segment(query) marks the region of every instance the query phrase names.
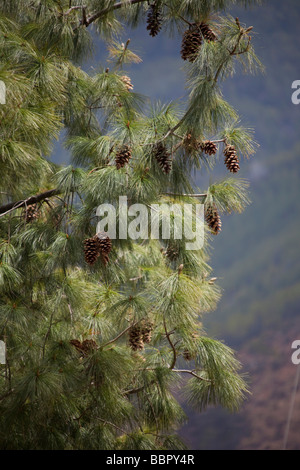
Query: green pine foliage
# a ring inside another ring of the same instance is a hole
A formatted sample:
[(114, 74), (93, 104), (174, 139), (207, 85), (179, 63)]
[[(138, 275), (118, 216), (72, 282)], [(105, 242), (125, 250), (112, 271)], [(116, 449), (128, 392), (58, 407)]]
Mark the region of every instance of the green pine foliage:
[[(256, 151), (251, 130), (241, 127), (236, 111), (222, 97), (221, 84), (240, 64), (249, 73), (261, 66), (254, 53), (248, 28), (225, 12), (232, 4), (253, 2), (169, 0), (154, 2), (160, 13), (159, 34), (177, 29), (182, 35), (188, 24), (204, 22), (216, 29), (217, 39), (212, 42), (204, 38), (198, 54), (192, 63), (185, 64), (190, 94), (187, 103), (179, 109), (175, 104), (151, 103), (135, 92), (125, 65), (142, 61), (120, 37), (123, 26), (145, 25), (149, 7), (147, 1), (95, 1), (13, 0), (0, 5), (0, 79), (7, 85), (6, 105), (0, 105), (0, 169), (1, 173), (0, 242), (0, 339), (6, 345), (6, 363), (0, 365), (0, 449), (180, 449), (184, 447), (176, 432), (186, 419), (182, 406), (185, 400), (198, 411), (215, 404), (236, 411), (248, 392), (246, 383), (233, 352), (221, 342), (208, 338), (202, 323), (203, 314), (214, 310), (222, 295), (209, 267), (210, 226), (206, 227), (203, 249), (187, 251), (185, 241), (172, 236), (168, 241), (161, 239), (114, 240), (105, 260), (101, 254), (91, 267), (85, 260), (83, 242), (96, 234), (96, 208), (107, 202), (118, 208), (119, 196), (127, 196), (129, 204), (142, 203), (151, 209), (156, 203), (179, 204), (200, 202), (222, 213), (241, 212), (249, 202), (247, 182), (232, 175), (199, 190), (192, 181), (192, 174), (203, 169), (212, 171), (225, 144), (233, 145), (239, 154), (247, 158)], [(80, 66), (80, 60), (92, 52), (93, 40), (92, 31), (108, 44), (109, 61), (102, 69), (85, 72)], [(69, 167), (51, 163), (52, 145), (62, 131), (65, 136), (65, 145), (73, 155)], [(217, 152), (208, 156), (200, 145), (209, 139), (217, 144)], [(121, 161), (120, 150), (126, 148), (127, 160)]]

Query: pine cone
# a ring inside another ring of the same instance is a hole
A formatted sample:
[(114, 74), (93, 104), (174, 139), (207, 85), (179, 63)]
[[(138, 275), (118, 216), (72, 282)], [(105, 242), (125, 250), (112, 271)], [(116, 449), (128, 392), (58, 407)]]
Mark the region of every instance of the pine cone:
[(198, 25), (195, 23), (190, 26), (190, 27), (184, 34), (182, 39), (181, 56), (183, 60), (187, 60), (191, 62), (194, 62), (202, 44), (203, 39)]
[(152, 37), (154, 37), (158, 34), (161, 29), (161, 25), (162, 21), (161, 16), (161, 10), (155, 3), (151, 5), (150, 6), (148, 11), (147, 20), (147, 29)]
[(120, 77), (121, 81), (123, 82), (126, 87), (128, 91), (130, 91), (134, 88), (133, 87), (130, 77), (126, 75), (124, 75)]
[(140, 331), (142, 338), (143, 343), (147, 343), (147, 344), (151, 342), (153, 326), (153, 323), (149, 320), (144, 320), (141, 325), (141, 329)]
[(37, 220), (39, 216), (39, 212), (37, 204), (33, 204), (26, 206), (26, 207), (23, 213), (24, 214), (25, 222), (28, 223), (33, 222), (31, 221)]
[(81, 344), (81, 349), (85, 355), (91, 352), (92, 351), (97, 349), (97, 345), (95, 341), (91, 339), (85, 339)]
[(205, 215), (205, 219), (213, 234), (217, 235), (221, 230), (221, 226), (222, 226), (220, 217), (219, 216), (217, 209), (215, 205), (211, 205), (206, 208)]
[(163, 172), (167, 174), (171, 171), (172, 167), (170, 158), (170, 154), (165, 145), (160, 142), (160, 143), (156, 144), (153, 151), (155, 159), (156, 159)]
[(217, 146), (214, 142), (207, 140), (209, 141), (202, 142), (200, 146), (201, 150), (202, 151), (207, 154), (211, 156), (211, 155), (215, 155), (217, 151)]
[(165, 253), (166, 257), (171, 261), (172, 261), (176, 260), (179, 254), (179, 252), (176, 246), (172, 245), (169, 245)]
[(240, 168), (239, 164), (239, 160), (234, 146), (227, 144), (224, 150), (225, 160), (225, 166), (226, 164), (228, 170), (232, 173), (236, 173), (238, 172)]
[(138, 325), (131, 327), (129, 331), (129, 344), (132, 350), (135, 351), (141, 350), (144, 349), (144, 343), (142, 337), (141, 329), (139, 325)]
[(126, 145), (124, 145), (117, 153), (115, 159), (117, 169), (123, 168), (128, 163), (131, 158), (131, 149)]
[(216, 41), (217, 37), (208, 24), (204, 22), (202, 22), (199, 27), (204, 39), (208, 41)]
[(112, 248), (112, 243), (106, 232), (101, 232), (97, 234), (98, 240), (98, 248), (101, 258), (102, 261), (105, 266), (108, 264), (109, 260), (109, 254)]
[(85, 240), (84, 241), (84, 252), (85, 260), (89, 265), (93, 265), (96, 261), (100, 253), (99, 252), (99, 240), (97, 236), (97, 235), (93, 237)]
[(97, 235), (98, 240), (98, 244), (100, 252), (104, 253), (109, 254), (112, 248), (112, 244), (111, 240), (108, 236), (106, 232), (99, 232)]

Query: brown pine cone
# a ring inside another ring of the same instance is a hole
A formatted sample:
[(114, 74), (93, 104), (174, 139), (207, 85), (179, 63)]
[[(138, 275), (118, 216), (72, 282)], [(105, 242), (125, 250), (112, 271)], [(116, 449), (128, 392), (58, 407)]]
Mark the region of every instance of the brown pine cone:
[(183, 60), (187, 60), (191, 62), (194, 62), (196, 58), (202, 44), (203, 39), (198, 25), (195, 23), (190, 26), (190, 28), (185, 31), (182, 39), (181, 56)]
[(132, 156), (131, 153), (131, 149), (126, 145), (124, 145), (117, 153), (115, 159), (117, 169), (123, 168), (128, 163)]
[(201, 143), (200, 147), (203, 152), (211, 156), (211, 155), (215, 155), (217, 151), (217, 145), (213, 142), (208, 140), (206, 141)]
[(217, 36), (216, 35), (207, 23), (203, 22), (202, 22), (199, 27), (204, 39), (208, 41), (213, 41), (213, 42), (217, 40)]
[(165, 145), (161, 142), (158, 142), (154, 147), (153, 152), (154, 156), (164, 173), (169, 174), (172, 168), (170, 154)]
[(149, 8), (147, 18), (147, 29), (152, 37), (154, 37), (158, 34), (161, 29), (161, 25), (162, 21), (161, 16), (161, 10), (155, 3), (149, 6)]
[(215, 205), (210, 205), (206, 208), (205, 213), (205, 219), (213, 234), (217, 235), (221, 230), (222, 223), (216, 207)]
[(142, 338), (141, 329), (139, 325), (134, 325), (136, 326), (131, 327), (129, 331), (129, 344), (132, 350), (135, 351), (139, 351), (144, 349), (144, 343)]
[(88, 264), (92, 266), (96, 261), (99, 255), (99, 240), (97, 236), (97, 235), (93, 237), (85, 240), (84, 241), (84, 252), (85, 260)]
[(224, 150), (225, 160), (225, 162), (224, 162), (228, 170), (232, 173), (237, 173), (240, 169), (238, 156), (237, 155), (236, 150), (234, 146), (227, 144)]

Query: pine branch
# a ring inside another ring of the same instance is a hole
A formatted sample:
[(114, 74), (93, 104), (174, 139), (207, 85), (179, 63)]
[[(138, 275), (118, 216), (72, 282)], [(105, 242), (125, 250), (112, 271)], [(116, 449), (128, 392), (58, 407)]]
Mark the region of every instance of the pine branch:
[(54, 196), (61, 193), (59, 192), (62, 192), (58, 189), (52, 189), (39, 194), (34, 196), (30, 196), (29, 198), (15, 202), (13, 202), (0, 206), (0, 217), (1, 217), (9, 213), (14, 210), (21, 208), (25, 206), (37, 203), (46, 199)]
[(64, 16), (68, 16), (72, 11), (76, 10), (85, 9), (86, 7), (87, 6), (83, 6), (79, 5), (80, 6), (73, 6), (69, 8), (65, 13), (64, 11)]
[[(125, 6), (124, 2), (119, 2), (114, 5), (106, 8), (92, 15), (86, 19), (85, 27), (86, 26), (87, 27), (92, 23), (100, 18), (110, 12), (121, 8)], [(144, 2), (149, 0), (130, 0), (130, 5), (132, 5)], [(81, 20), (80, 24), (82, 25), (83, 23)]]
[[(231, 51), (229, 50), (228, 52), (230, 56), (239, 55), (246, 53), (249, 49), (251, 38), (249, 35), (248, 39), (248, 43), (246, 47), (242, 51), (236, 52), (243, 36), (249, 32), (252, 28), (252, 27), (247, 28), (246, 30), (241, 27), (240, 23), (238, 18), (236, 18), (236, 23), (240, 31), (235, 45)], [(214, 78), (214, 80), (216, 83), (221, 72), (223, 67), (227, 60), (227, 57), (220, 65), (218, 69)]]

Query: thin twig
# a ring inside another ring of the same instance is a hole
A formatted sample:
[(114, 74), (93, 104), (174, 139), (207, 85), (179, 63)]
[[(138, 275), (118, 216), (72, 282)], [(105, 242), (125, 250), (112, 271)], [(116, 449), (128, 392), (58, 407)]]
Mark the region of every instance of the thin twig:
[(124, 330), (120, 333), (113, 339), (103, 345), (101, 345), (102, 348), (107, 346), (115, 342), (116, 341), (126, 333), (129, 329), (133, 327), (141, 321), (143, 319), (141, 319), (130, 325)]
[(107, 424), (122, 432), (122, 433), (128, 435), (126, 436), (130, 437), (130, 434), (129, 434), (123, 429), (111, 422), (98, 417), (95, 418), (97, 419), (105, 424)]
[(163, 193), (163, 195), (173, 196), (184, 197), (188, 197), (203, 198), (207, 197), (207, 194), (203, 193), (204, 194), (196, 194), (190, 193), (192, 194), (186, 194), (174, 193), (166, 192), (168, 193)]
[(183, 369), (174, 369), (173, 367), (172, 371), (178, 373), (187, 373), (201, 380), (211, 383), (211, 380), (207, 379), (204, 378), (196, 374), (193, 370)]
[(168, 333), (166, 325), (165, 319), (164, 317), (163, 321), (165, 332), (167, 339), (172, 349), (173, 353), (173, 360), (169, 368), (173, 370), (174, 367), (176, 363), (177, 357), (177, 352), (175, 347), (170, 338), (170, 335), (173, 333)]

